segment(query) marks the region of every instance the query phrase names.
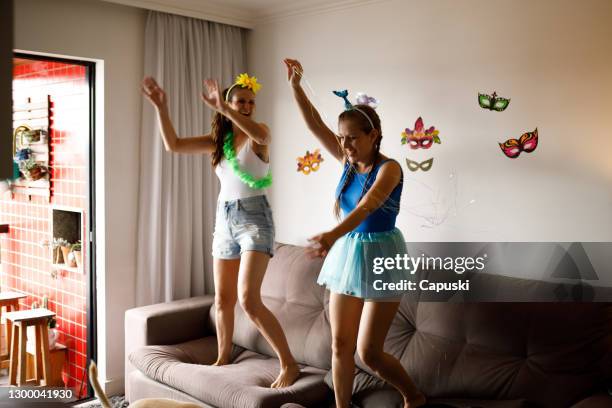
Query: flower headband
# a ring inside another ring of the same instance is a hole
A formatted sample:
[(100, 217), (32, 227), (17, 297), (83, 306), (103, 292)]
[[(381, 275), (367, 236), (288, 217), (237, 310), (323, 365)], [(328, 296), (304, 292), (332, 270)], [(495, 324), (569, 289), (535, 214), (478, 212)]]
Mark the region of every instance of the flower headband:
[(242, 73), (236, 77), (234, 84), (229, 88), (226, 94), (226, 103), (231, 91), (234, 87), (239, 86), (244, 89), (249, 89), (255, 94), (258, 92), (262, 85), (258, 83), (256, 77), (251, 77), (246, 73)]
[[(355, 110), (359, 112), (364, 115), (373, 129), (375, 128), (372, 119), (364, 111), (359, 108), (354, 106), (348, 99), (348, 90), (343, 90), (341, 91), (332, 91), (336, 96), (341, 97), (344, 101), (345, 106), (345, 110)], [(379, 101), (375, 98), (369, 96), (364, 93), (357, 93), (356, 103), (362, 105), (366, 105), (374, 109), (378, 108)]]

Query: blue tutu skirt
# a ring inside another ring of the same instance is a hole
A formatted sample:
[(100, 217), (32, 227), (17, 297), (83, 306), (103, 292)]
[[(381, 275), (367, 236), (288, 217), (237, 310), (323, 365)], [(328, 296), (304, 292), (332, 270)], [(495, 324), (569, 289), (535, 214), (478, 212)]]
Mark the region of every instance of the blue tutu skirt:
[(398, 255), (402, 258), (407, 254), (405, 240), (400, 230), (396, 228), (390, 231), (369, 233), (365, 232), (350, 232), (336, 241), (325, 258), (317, 283), (327, 287), (331, 292), (353, 296), (365, 299), (393, 299), (400, 298), (405, 292), (404, 290), (390, 289), (382, 289), (384, 283), (395, 283), (413, 279), (409, 270), (395, 266), (388, 268), (384, 266), (392, 266), (390, 261), (385, 265), (381, 259), (391, 258), (395, 260)]

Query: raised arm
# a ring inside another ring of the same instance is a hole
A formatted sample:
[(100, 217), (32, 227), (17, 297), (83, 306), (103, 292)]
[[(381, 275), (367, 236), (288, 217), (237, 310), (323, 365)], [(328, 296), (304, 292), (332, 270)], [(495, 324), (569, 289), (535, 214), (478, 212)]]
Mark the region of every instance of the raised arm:
[(344, 160), (342, 149), (334, 133), (323, 121), (319, 113), (310, 101), (301, 86), (300, 81), (303, 71), (303, 69), (299, 61), (291, 59), (285, 59), (284, 62), (287, 67), (288, 80), (293, 90), (293, 94), (303, 118), (308, 128), (322, 144), (337, 160), (342, 161)]
[(357, 205), (336, 227), (329, 231), (316, 236), (310, 239), (315, 245), (310, 251), (317, 256), (325, 256), (335, 241), (342, 236), (354, 229), (366, 219), (369, 214), (382, 206), (401, 179), (401, 169), (398, 163), (394, 161), (389, 161), (382, 165), (371, 188), (362, 198)]
[(167, 98), (165, 93), (152, 77), (146, 77), (142, 83), (142, 92), (155, 108), (157, 113), (157, 117), (161, 133), (165, 148), (168, 151), (183, 153), (211, 153), (215, 150), (215, 145), (210, 135), (185, 138), (178, 138), (170, 117), (167, 104)]
[(219, 86), (217, 81), (210, 79), (203, 81), (207, 91), (202, 93), (202, 100), (212, 109), (220, 113), (228, 118), (237, 126), (252, 140), (259, 145), (267, 145), (270, 140), (270, 133), (268, 127), (264, 124), (258, 123), (250, 118), (231, 108), (228, 105), (223, 99), (219, 90)]

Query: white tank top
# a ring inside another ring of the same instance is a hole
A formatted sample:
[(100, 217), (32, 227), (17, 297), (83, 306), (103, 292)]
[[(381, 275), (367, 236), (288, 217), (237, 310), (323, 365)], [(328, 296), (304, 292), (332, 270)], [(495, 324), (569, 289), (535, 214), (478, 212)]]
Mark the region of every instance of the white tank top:
[[(266, 194), (266, 189), (253, 189), (243, 182), (234, 172), (225, 158), (223, 157), (215, 169), (215, 171), (220, 181), (220, 187), (219, 200), (224, 201), (228, 201)], [(251, 147), (251, 139), (247, 141), (237, 154), (237, 158), (240, 168), (254, 176), (257, 179), (265, 177), (269, 170), (271, 164), (263, 162), (255, 153)]]

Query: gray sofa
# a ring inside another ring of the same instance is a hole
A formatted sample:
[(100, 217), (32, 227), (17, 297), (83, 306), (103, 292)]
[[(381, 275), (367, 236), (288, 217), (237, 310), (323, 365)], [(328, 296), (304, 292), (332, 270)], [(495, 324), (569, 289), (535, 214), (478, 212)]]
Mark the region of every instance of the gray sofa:
[[(511, 408), (515, 407), (576, 408), (612, 407), (612, 398), (606, 390), (612, 378), (612, 305), (608, 303), (552, 303), (424, 302), (415, 295), (404, 298), (386, 341), (385, 349), (397, 356), (432, 403), (441, 403), (456, 407)], [(132, 309), (125, 314), (126, 396), (130, 402), (147, 397), (162, 397), (197, 403), (204, 407), (279, 407), (288, 403), (311, 407), (333, 407), (333, 393), (330, 387), (331, 338), (328, 315), (328, 293), (315, 282), (322, 261), (306, 257), (303, 247), (279, 245), (269, 266), (262, 288), (263, 300), (277, 317), (285, 330), (292, 352), (302, 367), (302, 375), (293, 386), (283, 389), (269, 389), (278, 371), (278, 363), (272, 350), (238, 305), (236, 312), (233, 364), (221, 367), (209, 366), (216, 358), (213, 297), (206, 296)], [(357, 358), (357, 371), (354, 387), (354, 403), (361, 407), (400, 407), (401, 399), (397, 392), (371, 375), (367, 367)], [(472, 276), (473, 284), (493, 282), (516, 287), (520, 292), (542, 286), (540, 282), (480, 274)]]

